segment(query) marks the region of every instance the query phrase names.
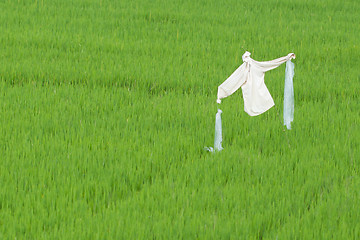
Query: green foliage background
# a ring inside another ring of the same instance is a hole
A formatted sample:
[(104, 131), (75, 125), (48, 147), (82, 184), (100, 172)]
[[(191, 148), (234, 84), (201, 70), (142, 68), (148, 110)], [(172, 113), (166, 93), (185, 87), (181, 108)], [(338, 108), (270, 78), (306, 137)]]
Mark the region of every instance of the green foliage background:
[[(355, 239), (360, 237), (359, 118), (360, 60), (360, 2), (356, 0), (338, 1), (334, 0), (204, 1), (158, 1), (54, 0), (18, 1), (0, 0), (0, 239), (140, 239), (145, 238), (168, 239)], [(277, 106), (257, 117), (250, 117), (244, 112), (241, 93), (237, 92), (222, 102), (223, 118), (224, 150), (216, 154), (207, 153), (202, 148), (213, 144), (217, 87), (242, 63), (241, 56), (247, 50), (259, 61), (269, 60), (295, 52), (295, 120), (289, 132), (282, 125), (284, 66), (266, 73), (265, 80)]]

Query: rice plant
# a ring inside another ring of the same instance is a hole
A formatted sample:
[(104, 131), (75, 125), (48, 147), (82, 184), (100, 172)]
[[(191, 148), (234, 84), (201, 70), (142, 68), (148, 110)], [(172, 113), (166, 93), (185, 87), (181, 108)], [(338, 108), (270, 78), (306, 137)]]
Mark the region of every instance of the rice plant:
[[(360, 237), (360, 191), (359, 162), (360, 156), (359, 101), (360, 77), (359, 72), (360, 2), (356, 0), (342, 1), (273, 0), (267, 1), (161, 1), (137, 0), (133, 1), (91, 0), (82, 1), (56, 0), (2, 0), (0, 7), (0, 239), (272, 239), (355, 239)], [(224, 100), (220, 106), (223, 111), (223, 151), (214, 155), (202, 149), (213, 144), (217, 88), (242, 62), (241, 56), (247, 49), (254, 59), (261, 61), (274, 59), (292, 52), (296, 53), (294, 85), (295, 91), (295, 117), (291, 131), (285, 130), (282, 121), (282, 109), (285, 65), (266, 74), (265, 82), (277, 105), (259, 117), (249, 117), (243, 110), (243, 101), (240, 91)]]

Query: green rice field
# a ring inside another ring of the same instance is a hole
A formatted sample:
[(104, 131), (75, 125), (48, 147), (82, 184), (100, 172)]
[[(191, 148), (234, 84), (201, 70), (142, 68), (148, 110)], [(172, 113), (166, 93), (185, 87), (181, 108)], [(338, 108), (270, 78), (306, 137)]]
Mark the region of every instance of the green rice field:
[[(201, 0), (123, 0), (0, 0), (0, 239), (360, 239), (360, 0), (252, 0), (205, 1)], [(294, 82), (295, 114), (292, 130), (287, 130), (282, 121), (285, 64), (265, 74), (265, 81), (276, 105), (261, 116), (251, 117), (245, 113), (241, 90), (222, 101), (221, 105), (216, 104), (217, 87), (242, 63), (241, 55), (247, 50), (255, 60), (264, 61), (284, 56), (291, 52), (296, 53)], [(207, 146), (213, 146), (215, 115), (219, 106), (222, 110), (223, 152), (209, 153), (203, 149)]]

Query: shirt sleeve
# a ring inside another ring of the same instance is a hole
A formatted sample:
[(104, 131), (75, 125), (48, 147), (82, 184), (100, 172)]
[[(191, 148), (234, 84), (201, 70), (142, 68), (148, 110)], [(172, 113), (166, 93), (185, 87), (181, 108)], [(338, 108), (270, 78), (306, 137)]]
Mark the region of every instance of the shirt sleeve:
[(267, 72), (268, 71), (276, 68), (287, 61), (295, 58), (295, 54), (293, 53), (289, 53), (288, 55), (280, 58), (269, 61), (259, 62), (252, 59), (251, 64), (263, 72)]
[(227, 97), (234, 93), (237, 90), (245, 83), (246, 79), (246, 64), (248, 63), (244, 63), (238, 67), (218, 88), (217, 99), (218, 97), (218, 103), (220, 103), (220, 99)]

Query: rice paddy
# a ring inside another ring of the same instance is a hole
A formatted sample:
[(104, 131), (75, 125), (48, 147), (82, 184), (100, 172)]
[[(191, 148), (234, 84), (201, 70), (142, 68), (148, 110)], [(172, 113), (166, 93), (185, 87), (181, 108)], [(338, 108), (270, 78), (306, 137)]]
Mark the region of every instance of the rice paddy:
[[(2, 0), (0, 7), (0, 239), (355, 239), (360, 238), (360, 130), (359, 126), (360, 54), (360, 2), (356, 0), (337, 1), (331, 0), (208, 1), (155, 1), (141, 0), (129, 1), (95, 0), (77, 1), (61, 0), (10, 1)], [(241, 90), (216, 105), (217, 88), (242, 62), (241, 56), (246, 51), (251, 52), (254, 59), (259, 61), (272, 60), (292, 52), (296, 53), (294, 82), (295, 114), (292, 130), (287, 131), (282, 121), (285, 64), (265, 74), (265, 82), (276, 104), (272, 109), (257, 117), (250, 117), (244, 111)], [(204, 147), (213, 145), (215, 116), (218, 106), (222, 109), (223, 151), (213, 154), (205, 151)]]

